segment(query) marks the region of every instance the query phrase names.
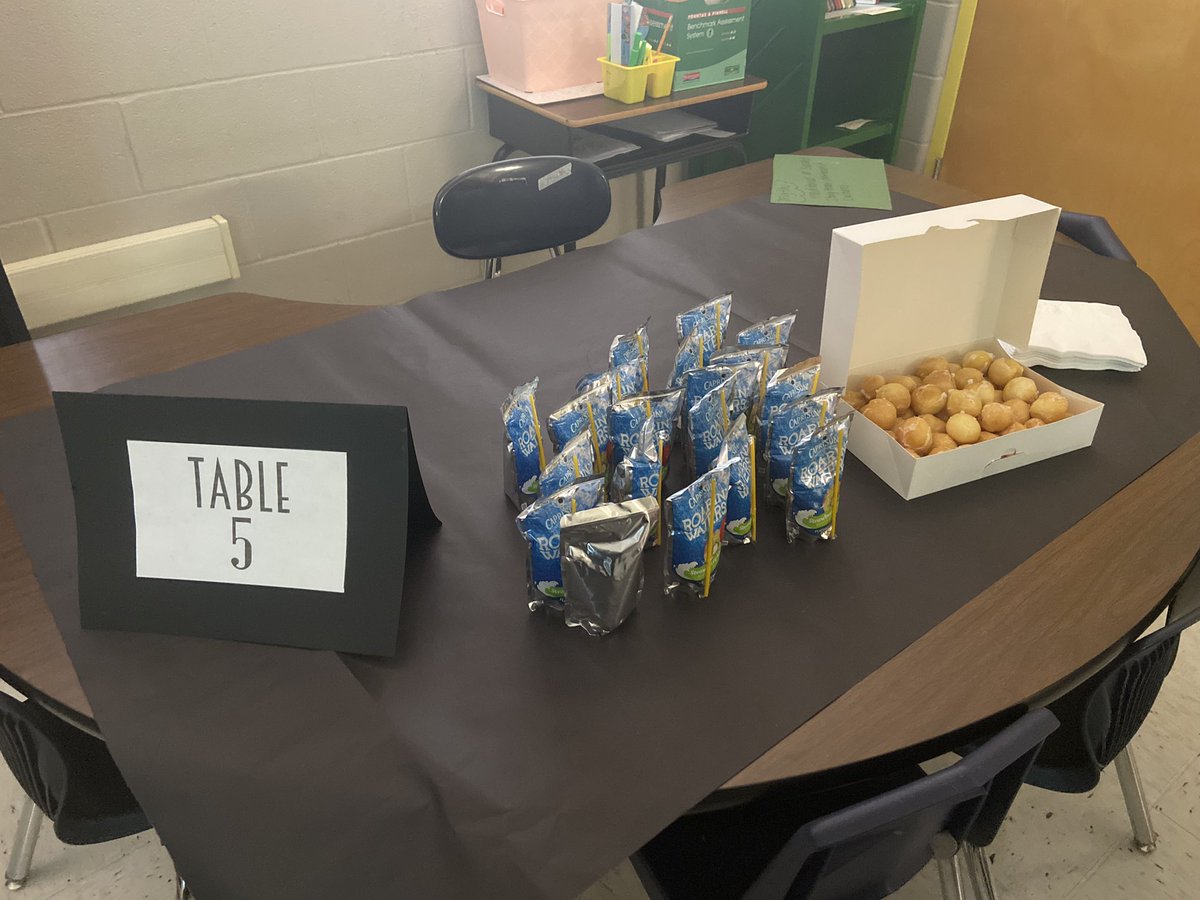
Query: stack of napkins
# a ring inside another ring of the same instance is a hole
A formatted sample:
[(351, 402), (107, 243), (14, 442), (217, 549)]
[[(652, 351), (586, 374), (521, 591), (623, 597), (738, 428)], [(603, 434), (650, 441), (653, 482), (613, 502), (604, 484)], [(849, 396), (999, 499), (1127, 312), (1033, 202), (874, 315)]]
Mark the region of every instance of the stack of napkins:
[(1006, 348), (1012, 357), (1025, 365), (1040, 365), (1061, 369), (1139, 371), (1148, 363), (1141, 339), (1119, 307), (1100, 303), (1059, 301), (1040, 299), (1028, 349)]

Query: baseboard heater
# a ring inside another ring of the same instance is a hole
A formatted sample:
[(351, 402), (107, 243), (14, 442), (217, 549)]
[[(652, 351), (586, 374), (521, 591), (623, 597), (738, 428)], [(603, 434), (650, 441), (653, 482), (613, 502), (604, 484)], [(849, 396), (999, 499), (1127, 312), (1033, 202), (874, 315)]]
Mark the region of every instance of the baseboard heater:
[(227, 220), (219, 215), (202, 220), (6, 264), (5, 268), (28, 327), (34, 329), (236, 278), (240, 275)]

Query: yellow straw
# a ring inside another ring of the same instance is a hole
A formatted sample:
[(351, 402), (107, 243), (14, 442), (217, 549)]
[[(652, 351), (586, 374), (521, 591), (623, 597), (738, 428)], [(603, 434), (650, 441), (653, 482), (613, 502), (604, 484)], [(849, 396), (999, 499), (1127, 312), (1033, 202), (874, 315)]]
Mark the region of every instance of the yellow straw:
[(844, 432), (839, 430), (837, 436), (837, 456), (835, 466), (835, 482), (834, 486), (832, 516), (830, 526), (830, 537), (835, 539), (836, 535), (837, 516), (840, 503), (840, 491), (841, 471), (843, 456), (842, 450), (844, 437)]
[(598, 438), (598, 433), (595, 422), (593, 406), (591, 402), (587, 402), (586, 407), (588, 412), (590, 433), (593, 446), (596, 463), (596, 471), (603, 471), (606, 467), (605, 462), (602, 458)]
[(750, 475), (750, 496), (751, 506), (750, 510), (751, 524), (751, 534), (752, 542), (757, 540), (756, 487), (756, 467), (755, 463), (756, 439), (752, 434), (749, 438), (748, 448)]
[(712, 538), (714, 529), (715, 517), (716, 485), (715, 479), (710, 479), (710, 514), (708, 522), (706, 542), (704, 588), (703, 597), (708, 597), (710, 590), (712, 571)]
[(655, 539), (656, 543), (661, 542), (662, 498), (664, 474), (662, 468), (662, 456), (664, 449), (664, 442), (659, 438), (658, 443), (660, 475), (656, 493), (656, 499), (659, 506), (659, 512), (657, 516), (657, 523), (655, 531)]
[(539, 457), (539, 474), (545, 467), (546, 463), (540, 422), (536, 408), (535, 398), (531, 394), (530, 401), (531, 411), (534, 425), (535, 435), (538, 447)]

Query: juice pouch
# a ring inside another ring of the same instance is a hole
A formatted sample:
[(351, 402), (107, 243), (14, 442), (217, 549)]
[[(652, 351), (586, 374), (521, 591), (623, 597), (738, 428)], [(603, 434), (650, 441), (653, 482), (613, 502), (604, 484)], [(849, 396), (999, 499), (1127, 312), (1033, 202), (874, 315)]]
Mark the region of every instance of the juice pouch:
[(733, 401), (736, 374), (732, 374), (698, 400), (688, 411), (688, 439), (687, 444), (690, 470), (695, 477), (710, 470), (716, 462), (726, 433), (733, 417), (730, 411)]
[(677, 315), (676, 320), (677, 339), (681, 342), (693, 333), (700, 333), (703, 343), (703, 353), (705, 359), (722, 346), (727, 329), (731, 310), (732, 294), (725, 294)]
[(684, 391), (676, 389), (639, 395), (615, 402), (610, 409), (610, 467), (615, 467), (629, 453), (638, 434), (647, 421), (651, 420), (663, 443), (663, 466), (667, 462), (670, 447), (674, 439)]
[(603, 504), (590, 510), (566, 515), (561, 521), (560, 545), (565, 594), (565, 621), (568, 626), (580, 626), (588, 635), (601, 636), (612, 632), (634, 612), (642, 593), (644, 581), (644, 549), (660, 518), (657, 501), (651, 497), (624, 502)]
[[(664, 447), (662, 435), (657, 431), (653, 417), (647, 419), (638, 433), (629, 451), (615, 468), (610, 488), (611, 500), (618, 501), (652, 498), (661, 506), (662, 490), (665, 483)], [(657, 509), (650, 546), (657, 546), (661, 537)]]
[(612, 399), (615, 401), (647, 392), (645, 388), (646, 380), (641, 360), (634, 359), (628, 362), (615, 366), (610, 370)]
[(595, 460), (595, 470), (597, 474), (604, 472), (609, 436), (609, 411), (611, 404), (609, 377), (606, 372), (603, 379), (592, 388), (584, 392), (550, 414), (548, 418), (548, 428), (555, 450), (560, 452), (571, 439), (586, 432), (592, 444)]
[(821, 365), (820, 357), (813, 357), (776, 373), (768, 381), (763, 399), (759, 409), (758, 434), (759, 446), (765, 453), (767, 440), (767, 430), (771, 417), (786, 405), (817, 391)]
[(704, 366), (705, 359), (703, 338), (700, 333), (694, 332), (683, 339), (680, 343), (677, 352), (673, 372), (668, 385), (673, 388), (683, 386), (686, 373), (690, 370)]
[(777, 371), (783, 368), (790, 348), (786, 345), (745, 345), (730, 347), (716, 352), (708, 360), (709, 364), (734, 365), (750, 362), (761, 362), (764, 370), (764, 380), (768, 379)]
[(735, 342), (739, 345), (785, 345), (789, 342), (790, 333), (796, 318), (796, 313), (788, 314), (769, 318), (748, 327), (737, 334)]
[(592, 477), (595, 473), (595, 456), (590, 434), (581, 433), (566, 443), (561, 452), (548, 462), (542, 472), (539, 483), (539, 492), (541, 497), (546, 497), (580, 480)]
[(719, 561), (722, 534), (729, 488), (729, 464), (725, 463), (701, 475), (689, 485), (666, 499), (664, 517), (664, 593), (708, 597)]
[(556, 609), (562, 609), (564, 592), (560, 556), (560, 521), (564, 515), (595, 507), (604, 500), (604, 478), (594, 478), (570, 486), (552, 495), (538, 500), (521, 512), (516, 518), (518, 528), (529, 545), (527, 560), (527, 581), (530, 611), (545, 606)]
[(523, 508), (537, 498), (539, 476), (546, 460), (540, 423), (536, 410), (535, 397), (538, 381), (536, 377), (530, 382), (514, 389), (502, 405), (502, 416), (505, 430), (504, 447), (504, 469), (505, 493), (518, 508)]
[(784, 365), (789, 349), (786, 345), (758, 345), (727, 348), (713, 355), (711, 362), (715, 364), (728, 365), (756, 364), (758, 377), (752, 393), (751, 401), (746, 407), (738, 407), (749, 410), (749, 422), (752, 429), (756, 427), (769, 379)]
[(606, 370), (605, 372), (589, 373), (581, 377), (575, 388), (576, 395), (581, 394), (593, 388), (599, 383), (603, 381), (607, 386), (611, 384), (611, 374)]
[(794, 453), (789, 485), (786, 531), (789, 544), (799, 538), (807, 541), (832, 540), (836, 538), (836, 529), (846, 446), (851, 416), (841, 416), (829, 422), (799, 444)]
[(741, 414), (733, 424), (726, 435), (717, 459), (718, 466), (728, 462), (730, 467), (730, 486), (728, 494), (724, 539), (726, 543), (748, 544), (756, 541), (757, 498), (755, 464), (755, 439), (748, 429), (745, 416)]
[(650, 388), (648, 363), (649, 357), (649, 342), (647, 329), (648, 321), (631, 334), (615, 336), (610, 348), (610, 368), (614, 370), (631, 363), (638, 363), (641, 376), (641, 385), (635, 393), (648, 392)]
[(827, 422), (834, 415), (841, 392), (835, 389), (827, 389), (809, 397), (803, 397), (783, 407), (771, 418), (768, 432), (767, 473), (770, 489), (766, 493), (768, 501), (778, 505), (786, 502), (793, 455), (800, 442), (808, 438)]

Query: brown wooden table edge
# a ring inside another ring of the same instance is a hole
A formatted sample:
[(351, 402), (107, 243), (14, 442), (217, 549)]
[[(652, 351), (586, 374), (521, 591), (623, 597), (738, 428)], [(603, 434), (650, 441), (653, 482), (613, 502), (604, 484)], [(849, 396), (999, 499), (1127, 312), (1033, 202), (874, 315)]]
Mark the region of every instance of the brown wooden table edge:
[(636, 104), (622, 104), (622, 109), (575, 117), (562, 111), (566, 104), (582, 104), (590, 101), (608, 104), (620, 103), (601, 94), (543, 104), (536, 104), (518, 95), (497, 87), (483, 80), (483, 76), (476, 76), (476, 83), (486, 92), (567, 127), (578, 128), (618, 121), (658, 112), (686, 107), (734, 96), (761, 91), (767, 87), (767, 80), (753, 76), (747, 76), (739, 81), (673, 92), (665, 98), (652, 98)]

